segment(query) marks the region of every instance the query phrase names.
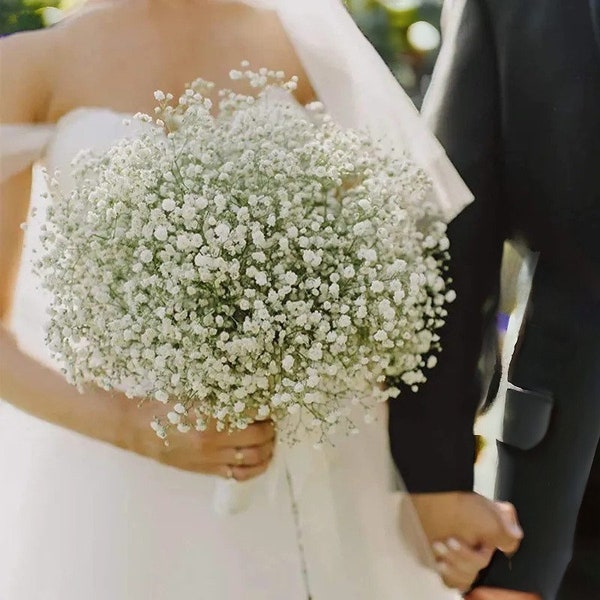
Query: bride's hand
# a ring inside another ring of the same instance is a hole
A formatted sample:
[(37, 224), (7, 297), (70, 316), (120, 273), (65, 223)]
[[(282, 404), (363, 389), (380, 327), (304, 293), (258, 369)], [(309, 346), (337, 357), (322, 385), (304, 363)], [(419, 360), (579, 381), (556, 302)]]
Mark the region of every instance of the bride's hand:
[(234, 478), (243, 481), (259, 476), (268, 468), (274, 450), (275, 430), (271, 422), (255, 423), (246, 430), (230, 434), (217, 432), (214, 427), (205, 432), (173, 433), (169, 438), (169, 447), (155, 434), (150, 425), (155, 416), (163, 415), (167, 408), (160, 403), (148, 401), (139, 409), (133, 400), (127, 399), (124, 395), (92, 387), (86, 391), (84, 396), (59, 373), (42, 365), (19, 348), (13, 336), (4, 326), (0, 325), (0, 396), (18, 408), (41, 419), (87, 436), (136, 453), (159, 462), (182, 470)]
[(480, 572), (489, 565), (494, 553), (494, 549), (488, 548), (469, 548), (467, 544), (455, 538), (451, 538), (445, 542), (437, 542), (433, 544), (433, 549), (437, 562), (437, 567), (446, 585), (450, 588), (465, 592), (469, 590), (478, 578)]
[(168, 445), (151, 429), (150, 424), (156, 414), (164, 413), (164, 406), (150, 401), (138, 408), (133, 401), (126, 420), (123, 446), (127, 449), (166, 465), (190, 472), (214, 475), (239, 481), (246, 481), (259, 476), (267, 470), (273, 456), (276, 435), (274, 425), (268, 421), (251, 424), (246, 430), (233, 432), (218, 432), (213, 425), (203, 432), (191, 431), (187, 433), (169, 432)]

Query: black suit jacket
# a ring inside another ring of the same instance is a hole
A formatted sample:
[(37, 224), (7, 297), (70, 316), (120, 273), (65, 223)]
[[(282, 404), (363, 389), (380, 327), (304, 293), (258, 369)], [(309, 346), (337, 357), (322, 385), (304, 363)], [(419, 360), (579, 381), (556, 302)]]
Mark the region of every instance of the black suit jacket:
[[(520, 583), (521, 589), (541, 590), (551, 599), (569, 558), (570, 539), (583, 491), (580, 485), (557, 479), (558, 489), (552, 489), (553, 461), (564, 454), (581, 481), (586, 481), (600, 433), (600, 395), (596, 395), (600, 366), (595, 373), (600, 347), (600, 0), (454, 0), (447, 33), (425, 109), (442, 144), (477, 199), (449, 226), (452, 258), (451, 271), (457, 296), (441, 334), (443, 347), (438, 365), (417, 395), (405, 392), (390, 404), (390, 436), (392, 453), (410, 491), (425, 492), (472, 489), (474, 448), (473, 423), (482, 395), (477, 368), (485, 332), (492, 326), (497, 304), (502, 246), (506, 239), (519, 239), (541, 254), (533, 292), (533, 322), (529, 323), (515, 368), (518, 383), (546, 396), (552, 408), (539, 401), (541, 425), (509, 429), (515, 448), (505, 466), (503, 495), (519, 498), (524, 515), (533, 514), (552, 494), (569, 496), (560, 508), (572, 516), (562, 536), (548, 531), (549, 542), (557, 538), (567, 548), (548, 549), (539, 579)], [(531, 482), (531, 493), (518, 495), (526, 483), (516, 483), (521, 461), (533, 463), (533, 457), (540, 462), (538, 477), (548, 477), (544, 494)], [(495, 566), (491, 576), (504, 570), (494, 583), (508, 582), (510, 565)], [(567, 363), (578, 351), (586, 360), (568, 370)], [(583, 378), (588, 388), (577, 387), (580, 397), (565, 398)], [(530, 416), (512, 415), (514, 424), (536, 421)], [(551, 450), (536, 447), (547, 436)], [(560, 438), (572, 426), (583, 430)], [(537, 570), (533, 563), (523, 566), (523, 573)], [(534, 403), (514, 402), (516, 410)]]
[(494, 319), (499, 289), (499, 273), (503, 241), (511, 238), (524, 240), (530, 248), (541, 251), (541, 269), (559, 284), (576, 290), (583, 297), (600, 299), (600, 0), (455, 0), (452, 29), (444, 45), (425, 110), (448, 154), (475, 195), (475, 201), (449, 226), (452, 247), (451, 275), (457, 295), (442, 333), (443, 350), (438, 365), (418, 394), (405, 393), (391, 404), (390, 435), (393, 454), (409, 489), (418, 492), (472, 489), (474, 448), (472, 425), (482, 394), (477, 368), (484, 334)]
[(449, 27), (425, 109), (438, 136), (476, 199), (450, 226), (453, 286), (458, 294), (441, 335), (443, 348), (438, 365), (418, 394), (404, 393), (390, 404), (390, 439), (393, 456), (410, 491), (427, 492), (472, 489), (474, 448), (473, 423), (482, 395), (477, 368), (485, 332), (492, 326), (497, 304), (502, 246), (506, 239), (519, 239), (541, 254), (533, 287), (531, 312), (513, 368), (512, 382), (535, 393), (515, 396), (509, 404), (505, 433), (510, 443), (500, 445), (499, 496), (515, 501), (525, 524), (526, 539), (513, 564), (497, 556), (486, 578), (488, 584), (542, 593), (545, 599), (554, 598), (570, 558), (576, 520), (600, 434), (600, 0), (454, 0)]

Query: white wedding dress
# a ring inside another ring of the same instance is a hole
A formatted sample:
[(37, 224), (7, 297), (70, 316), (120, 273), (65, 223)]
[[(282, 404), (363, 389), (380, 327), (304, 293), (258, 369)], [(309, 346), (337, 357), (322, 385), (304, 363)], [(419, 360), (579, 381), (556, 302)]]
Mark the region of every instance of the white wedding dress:
[[(399, 524), (401, 494), (394, 491), (384, 407), (378, 423), (363, 427), (359, 436), (341, 437), (335, 447), (317, 451), (309, 444), (291, 449), (279, 448), (279, 456), (246, 512), (232, 517), (217, 517), (212, 506), (216, 478), (180, 472), (46, 423), (0, 403), (0, 600), (165, 600), (191, 598), (202, 600), (308, 600), (303, 573), (303, 559), (313, 600), (426, 600), (456, 597), (443, 589), (436, 575), (419, 565), (401, 536)], [(12, 126), (2, 132), (3, 149), (31, 144), (29, 150), (43, 152), (47, 168), (68, 174), (71, 158), (82, 148), (101, 150), (119, 138), (136, 132), (123, 123), (125, 116), (105, 109), (79, 109), (65, 116), (54, 129)], [(46, 364), (53, 365), (43, 341), (48, 299), (31, 271), (32, 254), (38, 246), (46, 201), (41, 195), (45, 182), (36, 169), (32, 202), (38, 211), (29, 219), (12, 327), (22, 349)], [(284, 462), (292, 475), (303, 553), (300, 549)]]
[[(384, 600), (450, 600), (458, 597), (444, 588), (436, 574), (419, 564), (398, 524), (402, 495), (394, 489), (384, 406), (379, 421), (352, 437), (341, 437), (335, 447), (317, 451), (309, 443), (290, 449), (279, 448), (274, 465), (257, 490), (249, 510), (235, 516), (217, 516), (212, 506), (216, 478), (181, 472), (42, 422), (0, 401), (0, 600), (308, 600)], [(102, 150), (122, 137), (135, 135), (141, 124), (126, 127), (123, 115), (101, 108), (80, 108), (69, 113), (54, 126), (8, 126), (0, 127), (4, 176), (21, 170), (41, 158), (50, 171), (60, 169), (66, 186), (72, 158), (82, 149)], [(39, 246), (40, 228), (44, 220), (43, 178), (36, 168), (31, 202), (38, 212), (29, 218), (12, 326), (20, 347), (45, 364), (55, 366), (46, 351), (44, 336), (48, 300), (31, 269), (33, 253)], [(294, 3), (282, 2), (281, 16), (319, 94), (342, 121), (345, 102), (359, 103), (328, 88), (334, 56), (327, 54), (327, 64), (308, 56), (319, 48), (306, 43), (301, 33), (309, 31), (310, 15), (293, 23)], [(457, 211), (469, 197), (433, 141), (439, 188), (454, 198), (454, 206), (446, 205), (447, 215)], [(307, 0), (305, 6), (339, 17), (338, 0)], [(291, 474), (293, 498), (286, 473)], [(351, 27), (349, 17), (340, 27)]]

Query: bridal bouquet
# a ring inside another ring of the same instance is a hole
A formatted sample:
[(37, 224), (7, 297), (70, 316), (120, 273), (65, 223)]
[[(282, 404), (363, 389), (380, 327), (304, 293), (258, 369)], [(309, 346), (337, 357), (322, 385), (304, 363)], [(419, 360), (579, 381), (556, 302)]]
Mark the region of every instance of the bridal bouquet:
[(348, 417), (353, 404), (363, 403), (367, 420), (369, 408), (398, 391), (379, 389), (387, 375), (399, 378), (412, 387), (424, 381), (436, 359), (429, 353), (439, 345), (435, 330), (442, 325), (450, 294), (443, 275), (448, 246), (445, 228), (428, 199), (429, 179), (406, 157), (386, 151), (366, 134), (338, 126), (318, 103), (303, 108), (291, 97), (297, 81), (265, 69), (253, 73), (244, 66), (230, 75), (257, 88), (258, 98), (221, 90), (216, 115), (211, 102), (212, 84), (198, 79), (178, 101), (158, 91), (156, 117), (137, 115), (145, 124), (142, 135), (122, 140), (101, 155), (83, 154), (77, 160), (74, 191), (63, 193), (59, 181), (51, 181), (52, 202), (43, 239), (45, 253), (37, 265), (53, 298), (47, 343), (72, 383), (122, 389), (133, 398), (152, 398), (172, 406), (166, 417), (151, 424), (160, 437), (167, 439), (170, 430), (202, 430), (210, 419), (222, 430), (247, 427), (254, 419), (273, 419), (281, 437), (291, 442), (311, 431), (323, 442), (335, 428), (356, 429)]

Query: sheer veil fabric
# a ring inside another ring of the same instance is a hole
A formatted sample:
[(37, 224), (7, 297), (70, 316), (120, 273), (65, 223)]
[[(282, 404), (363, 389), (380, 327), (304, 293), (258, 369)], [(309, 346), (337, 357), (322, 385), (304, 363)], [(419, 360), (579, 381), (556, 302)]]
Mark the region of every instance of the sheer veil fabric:
[[(231, 519), (217, 519), (212, 510), (214, 480), (175, 471), (38, 421), (0, 402), (0, 479), (5, 486), (0, 498), (0, 534), (7, 543), (0, 545), (0, 597), (12, 600), (131, 600), (193, 597), (220, 600), (306, 600), (309, 588), (313, 600), (456, 600), (459, 596), (445, 589), (436, 574), (422, 565), (415, 555), (428, 553), (406, 498), (398, 491), (388, 445), (385, 407), (381, 407), (380, 421), (351, 438), (341, 437), (335, 447), (317, 453), (310, 443), (280, 452), (263, 494), (246, 513)], [(471, 195), (434, 137), (420, 120), (416, 109), (349, 16), (340, 0), (244, 0), (257, 8), (276, 10), (320, 99), (334, 118), (347, 127), (366, 129), (397, 152), (408, 151), (434, 179), (434, 195), (448, 221), (471, 200)], [(102, 150), (119, 138), (137, 133), (123, 125), (124, 116), (107, 109), (73, 110), (54, 127), (13, 125), (0, 127), (0, 179), (7, 179), (42, 157), (50, 170), (57, 169), (68, 175), (72, 158), (81, 149)], [(39, 209), (36, 216), (29, 218), (12, 326), (21, 347), (43, 363), (56, 368), (44, 345), (45, 313), (48, 299), (40, 292), (31, 265), (44, 218), (43, 181), (36, 172), (31, 205)], [(413, 531), (411, 536), (400, 533), (401, 505), (405, 507), (404, 529)], [(286, 482), (284, 464), (291, 475), (294, 492), (293, 502)], [(297, 523), (303, 548), (299, 551)], [(302, 563), (308, 575), (308, 590)]]

